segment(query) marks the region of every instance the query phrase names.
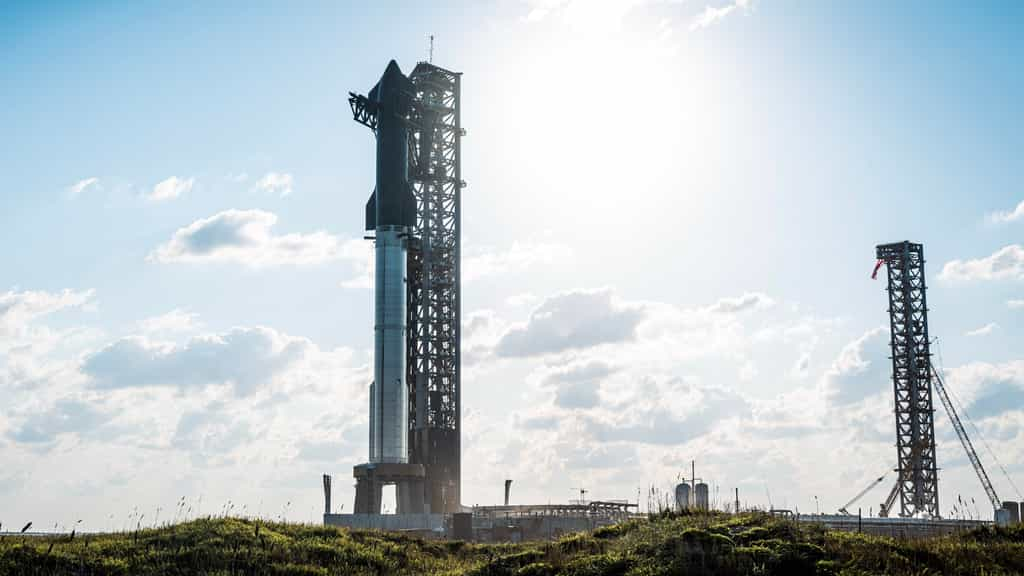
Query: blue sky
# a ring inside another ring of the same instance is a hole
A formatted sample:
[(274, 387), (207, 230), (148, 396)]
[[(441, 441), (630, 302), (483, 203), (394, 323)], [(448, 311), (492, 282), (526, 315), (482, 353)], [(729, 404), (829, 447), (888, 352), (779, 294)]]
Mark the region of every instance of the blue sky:
[[(214, 512), (229, 500), (248, 511), (307, 520), (320, 506), (319, 473), (345, 477), (365, 455), (365, 410), (372, 304), (367, 284), (370, 247), (362, 238), (362, 207), (373, 183), (373, 135), (350, 119), (346, 92), (369, 90), (391, 57), (409, 72), (436, 35), (435, 63), (464, 73), (464, 302), (465, 504), (496, 502), (506, 476), (522, 500), (564, 501), (574, 485), (589, 484), (597, 497), (634, 497), (637, 486), (668, 486), (692, 457), (725, 493), (738, 486), (750, 504), (764, 504), (766, 483), (778, 505), (837, 508), (894, 461), (882, 283), (869, 281), (875, 243), (908, 239), (926, 244), (932, 334), (938, 334), (951, 385), (1018, 484), (1024, 485), (1024, 358), (1019, 347), (1024, 301), (1022, 150), (1021, 8), (1017, 3), (885, 2), (493, 0), (435, 5), (424, 3), (12, 3), (0, 25), (0, 174), (0, 391), (0, 510), (41, 524), (85, 518), (96, 528), (117, 528), (132, 510), (170, 510), (182, 496)], [(959, 494), (984, 497), (947, 422), (939, 415), (942, 510)], [(1001, 496), (1016, 497), (1014, 489), (984, 453)], [(347, 481), (335, 501), (352, 505)]]

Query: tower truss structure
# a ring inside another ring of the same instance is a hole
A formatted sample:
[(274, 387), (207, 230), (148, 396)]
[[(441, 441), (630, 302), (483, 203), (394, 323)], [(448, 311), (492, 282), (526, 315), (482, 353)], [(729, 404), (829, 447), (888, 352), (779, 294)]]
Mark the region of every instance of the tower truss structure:
[(460, 75), (426, 62), (419, 62), (410, 75), (416, 103), (410, 141), (409, 174), (418, 213), (409, 244), (408, 287), (407, 378), (410, 400), (409, 431), (410, 461), (425, 466), (425, 500), (431, 512), (456, 512), (460, 504), (460, 466), (461, 460), (460, 423), (460, 213), (462, 188), (460, 142), (464, 133), (460, 119)]
[(891, 337), (890, 341), (894, 392), (898, 463), (896, 473), (901, 516), (939, 518), (938, 487), (932, 394), (932, 379), (931, 358), (927, 316), (926, 283), (922, 244), (903, 242), (876, 246), (876, 257), (886, 264)]

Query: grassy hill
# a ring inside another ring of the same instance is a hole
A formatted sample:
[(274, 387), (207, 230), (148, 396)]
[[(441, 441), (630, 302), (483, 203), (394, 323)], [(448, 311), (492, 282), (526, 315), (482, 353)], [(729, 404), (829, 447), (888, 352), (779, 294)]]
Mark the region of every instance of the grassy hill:
[(1024, 574), (1024, 529), (983, 529), (959, 536), (923, 541), (904, 541), (847, 533), (829, 532), (758, 514), (736, 516), (708, 514), (679, 516), (667, 515), (600, 529), (592, 533), (571, 535), (555, 542), (491, 545), (419, 540), (395, 534), (234, 519), (204, 519), (173, 526), (127, 533), (69, 538), (0, 538), (0, 575), (164, 575), (187, 574), (230, 575), (483, 575), (580, 576), (616, 575), (647, 576), (680, 574), (735, 575), (929, 575), (933, 574), (994, 575)]

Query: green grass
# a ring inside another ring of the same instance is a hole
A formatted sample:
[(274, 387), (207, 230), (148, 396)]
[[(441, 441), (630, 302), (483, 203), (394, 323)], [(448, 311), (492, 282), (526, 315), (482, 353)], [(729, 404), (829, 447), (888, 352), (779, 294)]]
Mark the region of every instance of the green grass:
[(494, 545), (420, 540), (396, 534), (235, 519), (204, 519), (162, 528), (110, 535), (44, 538), (0, 537), (0, 575), (357, 575), (604, 576), (716, 575), (858, 576), (877, 575), (1024, 575), (1024, 529), (986, 529), (951, 537), (912, 541), (828, 531), (759, 514), (740, 515), (703, 514), (699, 515), (663, 515), (568, 536), (557, 541)]

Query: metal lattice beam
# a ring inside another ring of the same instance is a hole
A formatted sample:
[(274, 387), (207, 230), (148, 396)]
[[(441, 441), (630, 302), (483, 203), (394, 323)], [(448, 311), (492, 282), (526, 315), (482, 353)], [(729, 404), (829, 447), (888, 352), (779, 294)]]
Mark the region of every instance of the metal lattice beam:
[(932, 378), (928, 330), (923, 248), (921, 244), (902, 242), (893, 244), (879, 245), (876, 249), (877, 258), (885, 262), (887, 269), (892, 362), (898, 459), (897, 477), (901, 516), (939, 517), (938, 490), (932, 395)]
[(410, 431), (411, 461), (425, 465), (427, 498), (432, 512), (455, 512), (460, 504), (460, 213), (461, 188), (460, 141), (463, 134), (459, 115), (460, 75), (421, 61), (410, 75), (417, 102), (410, 145), (410, 178), (417, 207), (417, 220), (413, 232), (409, 259), (408, 338), (408, 379), (410, 391)]

